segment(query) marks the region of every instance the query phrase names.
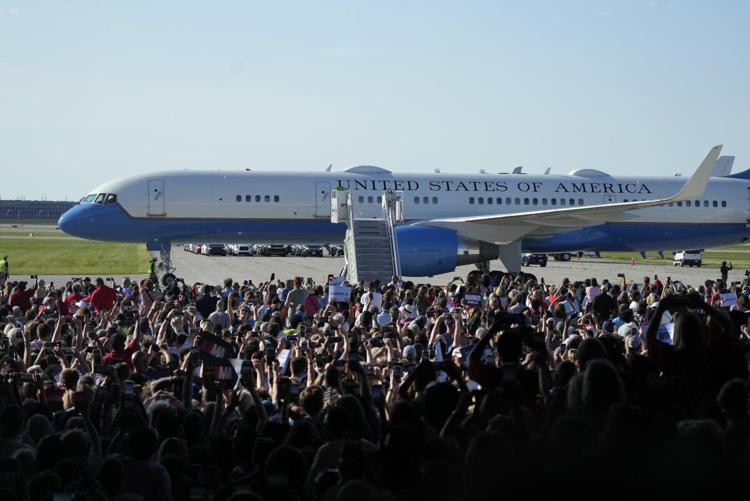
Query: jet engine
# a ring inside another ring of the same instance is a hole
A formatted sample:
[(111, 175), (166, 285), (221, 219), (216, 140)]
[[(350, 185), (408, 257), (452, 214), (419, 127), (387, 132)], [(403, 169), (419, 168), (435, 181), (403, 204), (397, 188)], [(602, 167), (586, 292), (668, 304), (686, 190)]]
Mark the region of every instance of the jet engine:
[(465, 239), (458, 236), (455, 230), (436, 227), (416, 225), (396, 227), (396, 234), (402, 275), (407, 276), (431, 276), (451, 272), (458, 266), (493, 260), (499, 258), (499, 246), (487, 242)]

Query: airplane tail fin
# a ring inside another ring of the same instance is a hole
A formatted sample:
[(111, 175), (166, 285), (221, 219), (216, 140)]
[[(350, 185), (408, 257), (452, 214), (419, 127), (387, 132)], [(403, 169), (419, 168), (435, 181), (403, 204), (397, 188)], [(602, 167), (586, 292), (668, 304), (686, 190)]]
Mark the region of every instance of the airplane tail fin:
[(734, 156), (721, 156), (716, 162), (713, 177), (726, 177), (730, 175), (735, 158)]

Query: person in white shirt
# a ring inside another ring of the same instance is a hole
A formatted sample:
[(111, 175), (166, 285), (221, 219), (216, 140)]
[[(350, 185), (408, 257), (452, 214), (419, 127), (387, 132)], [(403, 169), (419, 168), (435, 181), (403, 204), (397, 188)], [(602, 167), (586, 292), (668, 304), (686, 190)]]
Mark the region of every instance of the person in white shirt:
[(377, 288), (377, 282), (373, 281), (368, 284), (367, 291), (362, 294), (360, 301), (363, 306), (363, 310), (368, 310), (371, 306), (377, 309), (379, 313), (382, 309), (382, 295)]
[(402, 286), (402, 282), (398, 276), (397, 275), (393, 275), (391, 282), (386, 286), (391, 287), (393, 287), (396, 291), (400, 290)]
[(596, 297), (601, 294), (601, 290), (596, 279), (592, 277), (591, 281), (591, 285), (586, 289), (586, 298), (588, 303), (593, 302)]
[(208, 320), (212, 322), (214, 326), (215, 325), (219, 325), (225, 329), (229, 328), (230, 322), (230, 318), (225, 309), (225, 304), (223, 300), (217, 300), (217, 308), (214, 312), (209, 315)]

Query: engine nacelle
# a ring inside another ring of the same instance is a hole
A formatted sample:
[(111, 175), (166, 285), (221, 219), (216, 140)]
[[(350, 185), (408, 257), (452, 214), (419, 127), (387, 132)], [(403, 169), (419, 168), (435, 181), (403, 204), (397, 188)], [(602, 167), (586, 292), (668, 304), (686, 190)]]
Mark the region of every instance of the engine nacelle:
[(449, 229), (429, 226), (413, 225), (395, 227), (402, 274), (406, 276), (432, 276), (453, 271), (457, 266), (493, 260), (499, 258), (499, 246), (487, 242), (464, 239), (458, 236), (456, 231)]

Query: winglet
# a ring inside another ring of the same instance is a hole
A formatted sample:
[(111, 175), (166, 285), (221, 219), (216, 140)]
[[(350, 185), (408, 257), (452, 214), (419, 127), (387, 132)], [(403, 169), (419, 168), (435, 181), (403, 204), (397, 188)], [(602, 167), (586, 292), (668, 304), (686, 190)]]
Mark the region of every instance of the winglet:
[(700, 165), (678, 193), (669, 199), (670, 202), (698, 199), (702, 196), (714, 171), (715, 165), (721, 151), (722, 145), (714, 146)]

